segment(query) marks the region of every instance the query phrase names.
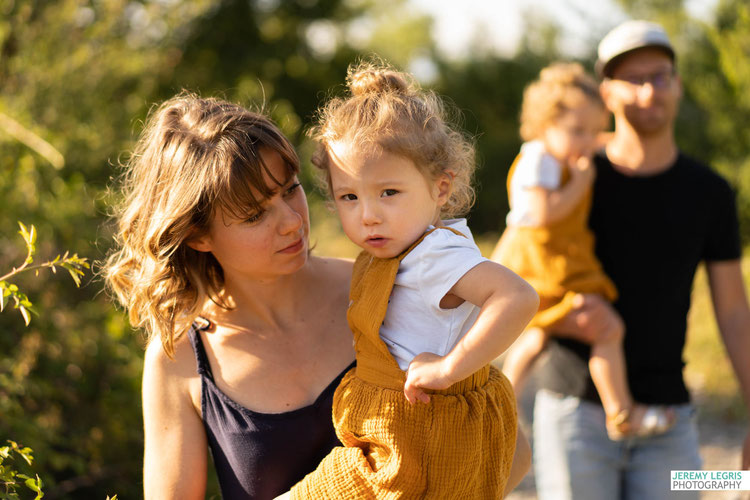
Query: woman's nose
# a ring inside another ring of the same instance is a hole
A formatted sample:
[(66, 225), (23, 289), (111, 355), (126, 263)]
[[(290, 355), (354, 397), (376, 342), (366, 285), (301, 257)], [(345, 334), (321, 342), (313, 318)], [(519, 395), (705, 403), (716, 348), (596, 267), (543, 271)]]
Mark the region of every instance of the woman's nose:
[(303, 223), (303, 215), (296, 209), (297, 208), (283, 199), (280, 204), (281, 213), (280, 232), (284, 234), (295, 232), (299, 230)]

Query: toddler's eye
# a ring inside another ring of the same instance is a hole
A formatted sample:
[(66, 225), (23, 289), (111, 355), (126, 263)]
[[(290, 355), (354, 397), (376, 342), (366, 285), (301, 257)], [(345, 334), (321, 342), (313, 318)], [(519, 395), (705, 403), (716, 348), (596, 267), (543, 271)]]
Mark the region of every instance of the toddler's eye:
[(382, 196), (385, 197), (392, 196), (396, 194), (398, 194), (399, 191), (395, 189), (385, 189), (383, 192)]
[(340, 197), (341, 200), (346, 201), (353, 201), (357, 199), (357, 196), (353, 194), (349, 193), (348, 193), (341, 196)]

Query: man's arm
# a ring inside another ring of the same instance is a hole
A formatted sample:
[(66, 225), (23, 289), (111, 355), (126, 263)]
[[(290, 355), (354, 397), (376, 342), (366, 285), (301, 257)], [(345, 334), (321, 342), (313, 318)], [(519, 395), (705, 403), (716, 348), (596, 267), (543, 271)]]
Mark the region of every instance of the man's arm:
[[(739, 260), (708, 262), (706, 266), (707, 270), (714, 311), (721, 335), (738, 380), (744, 399), (750, 415), (750, 310), (745, 292)], [(750, 433), (749, 431), (743, 444), (742, 463), (742, 469), (750, 469)]]

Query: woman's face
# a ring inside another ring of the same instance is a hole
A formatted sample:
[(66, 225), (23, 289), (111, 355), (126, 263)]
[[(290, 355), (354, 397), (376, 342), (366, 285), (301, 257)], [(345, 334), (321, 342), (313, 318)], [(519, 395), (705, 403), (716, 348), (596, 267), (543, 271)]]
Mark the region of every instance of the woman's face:
[(214, 214), (207, 234), (192, 240), (188, 244), (192, 249), (212, 253), (224, 271), (225, 283), (229, 285), (236, 280), (248, 280), (265, 281), (296, 272), (306, 263), (308, 253), (309, 217), (306, 197), (296, 175), (289, 178), (281, 187), (272, 179), (286, 179), (288, 170), (279, 153), (269, 149), (261, 149), (261, 157), (273, 178), (264, 172), (265, 182), (275, 193), (262, 203), (262, 209), (245, 220), (239, 220), (221, 211)]

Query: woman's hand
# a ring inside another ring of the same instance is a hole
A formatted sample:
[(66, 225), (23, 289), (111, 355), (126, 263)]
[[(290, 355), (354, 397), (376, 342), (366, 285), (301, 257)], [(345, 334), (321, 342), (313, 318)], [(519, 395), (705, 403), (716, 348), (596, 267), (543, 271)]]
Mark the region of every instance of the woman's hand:
[(404, 393), (408, 401), (413, 404), (419, 401), (425, 403), (429, 403), (430, 399), (429, 395), (423, 389), (433, 389), (437, 390), (447, 388), (455, 382), (450, 377), (446, 368), (445, 357), (437, 355), (433, 353), (426, 352), (418, 355), (412, 360), (408, 368), (406, 381), (404, 387)]

